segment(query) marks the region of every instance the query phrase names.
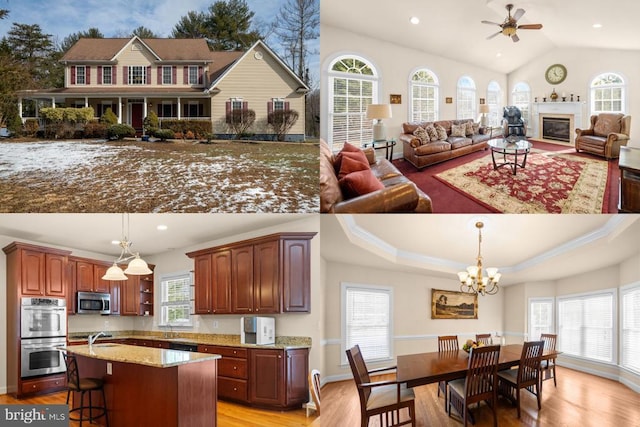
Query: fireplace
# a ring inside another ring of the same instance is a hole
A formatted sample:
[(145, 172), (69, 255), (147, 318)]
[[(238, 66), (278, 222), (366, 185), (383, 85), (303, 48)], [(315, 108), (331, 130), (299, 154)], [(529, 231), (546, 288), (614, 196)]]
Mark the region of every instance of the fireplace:
[(571, 141), (571, 135), (570, 118), (559, 117), (543, 116), (542, 119), (542, 138), (548, 140), (560, 141), (570, 143)]

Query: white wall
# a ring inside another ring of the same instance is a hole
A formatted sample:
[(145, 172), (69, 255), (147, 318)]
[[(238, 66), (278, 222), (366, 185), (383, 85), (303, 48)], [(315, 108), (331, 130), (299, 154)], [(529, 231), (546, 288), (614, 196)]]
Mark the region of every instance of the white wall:
[[(534, 59), (522, 67), (512, 72), (508, 76), (509, 93), (513, 89), (514, 85), (521, 81), (528, 83), (532, 91), (532, 99), (538, 96), (540, 103), (543, 92), (548, 97), (554, 87), (559, 95), (563, 92), (580, 96), (580, 100), (586, 102), (583, 111), (584, 124), (575, 126), (585, 128), (589, 125), (590, 82), (598, 75), (605, 72), (615, 72), (621, 75), (627, 83), (627, 108), (626, 112), (632, 116), (630, 146), (640, 147), (640, 128), (637, 123), (634, 129), (634, 115), (640, 121), (640, 79), (637, 72), (640, 67), (640, 51), (617, 50), (586, 48), (556, 48)], [(549, 65), (560, 63), (567, 67), (567, 78), (563, 83), (553, 86), (546, 82), (544, 74)]]
[[(393, 287), (393, 322), (394, 349), (393, 356), (437, 350), (437, 335), (458, 335), (460, 345), (469, 338), (475, 338), (476, 333), (492, 333), (501, 332), (503, 321), (502, 313), (503, 297), (501, 293), (493, 296), (479, 297), (478, 319), (431, 319), (431, 288), (459, 291), (459, 283), (455, 280), (440, 278), (417, 274), (363, 267), (327, 261), (325, 286), (326, 322), (326, 336), (324, 376), (329, 380), (348, 378), (351, 374), (348, 365), (341, 365), (341, 282), (385, 286)], [(380, 365), (390, 365), (389, 361)]]
[[(507, 78), (504, 74), (459, 61), (455, 61), (432, 54), (408, 48), (388, 42), (367, 37), (328, 25), (321, 25), (321, 40), (320, 45), (321, 67), (321, 138), (328, 139), (328, 99), (327, 70), (336, 57), (347, 54), (354, 54), (365, 58), (371, 62), (379, 73), (379, 81), (378, 102), (388, 104), (390, 94), (402, 94), (402, 104), (392, 105), (392, 118), (384, 121), (387, 128), (387, 137), (399, 137), (402, 123), (409, 121), (409, 101), (408, 88), (410, 76), (419, 68), (428, 68), (436, 74), (439, 80), (440, 115), (439, 120), (456, 119), (456, 90), (458, 78), (466, 75), (472, 78), (476, 85), (476, 102), (479, 103), (479, 97), (486, 98), (487, 87), (490, 81), (495, 80), (500, 86), (503, 92), (503, 103), (506, 102)], [(402, 158), (402, 148), (395, 150), (394, 157)], [(453, 104), (445, 104), (445, 97), (453, 97)]]

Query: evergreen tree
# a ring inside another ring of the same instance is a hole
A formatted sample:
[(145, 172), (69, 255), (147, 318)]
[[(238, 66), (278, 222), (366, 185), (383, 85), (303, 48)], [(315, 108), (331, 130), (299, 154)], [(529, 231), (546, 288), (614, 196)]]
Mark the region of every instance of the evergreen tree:
[(209, 45), (214, 50), (218, 50), (229, 51), (234, 50), (238, 51), (245, 50), (262, 37), (257, 30), (251, 30), (252, 18), (255, 16), (254, 12), (250, 10), (245, 0), (219, 0), (209, 7), (209, 16), (207, 16), (206, 25)]
[(85, 31), (81, 31), (71, 34), (63, 39), (63, 40), (60, 44), (59, 49), (62, 53), (66, 53), (80, 38), (104, 38), (104, 36), (98, 28), (93, 27)]
[(61, 85), (63, 77), (63, 68), (59, 62), (60, 57), (60, 53), (56, 51), (52, 40), (52, 36), (48, 34), (44, 34), (38, 24), (31, 25), (14, 23), (3, 43), (11, 53), (11, 57), (23, 67), (29, 81), (21, 89), (32, 88), (56, 87)]
[(207, 26), (206, 22), (207, 18), (206, 14), (202, 12), (189, 11), (187, 15), (182, 17), (173, 29), (171, 37), (176, 38), (208, 38), (207, 30)]
[(137, 36), (142, 39), (149, 38), (158, 38), (158, 36), (149, 29), (143, 26), (139, 26), (132, 32), (131, 36)]

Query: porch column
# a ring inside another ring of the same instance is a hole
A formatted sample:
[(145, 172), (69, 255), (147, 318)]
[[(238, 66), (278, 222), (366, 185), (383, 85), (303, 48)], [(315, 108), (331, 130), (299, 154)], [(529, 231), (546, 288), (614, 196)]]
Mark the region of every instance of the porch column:
[(55, 103), (55, 97), (53, 97), (52, 99), (51, 97), (52, 107), (53, 108), (55, 109), (56, 108)]
[(89, 105), (88, 100), (88, 97), (85, 97), (85, 105), (84, 105), (86, 109)]
[(148, 115), (148, 109), (147, 111), (148, 106), (147, 101), (147, 97), (144, 97), (143, 112), (143, 119), (147, 117)]
[(122, 97), (118, 97), (118, 124), (122, 124)]
[(178, 106), (177, 119), (180, 120), (181, 118), (181, 99), (179, 96), (177, 99), (177, 108)]
[(22, 123), (24, 123), (23, 114), (23, 106), (22, 101), (23, 101), (22, 97), (19, 97), (18, 102), (19, 117), (20, 117)]

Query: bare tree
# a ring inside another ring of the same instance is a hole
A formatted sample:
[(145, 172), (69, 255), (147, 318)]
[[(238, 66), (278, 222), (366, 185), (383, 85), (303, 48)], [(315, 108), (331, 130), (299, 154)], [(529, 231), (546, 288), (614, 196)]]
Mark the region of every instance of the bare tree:
[(319, 0), (286, 0), (286, 2), (281, 8), (274, 24), (275, 28), (275, 33), (283, 46), (285, 59), (300, 78), (306, 79), (305, 72), (307, 65), (308, 56), (312, 53), (309, 48), (308, 41), (313, 40), (319, 37)]

